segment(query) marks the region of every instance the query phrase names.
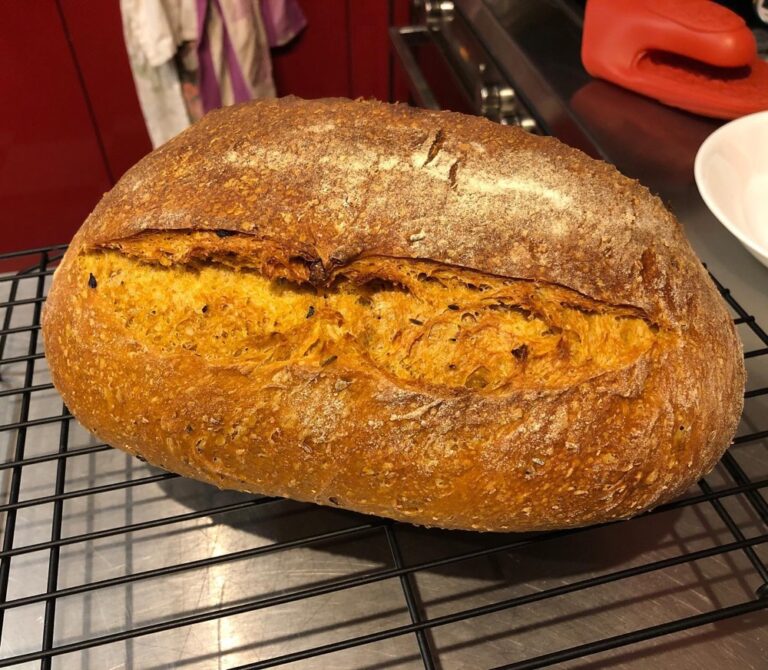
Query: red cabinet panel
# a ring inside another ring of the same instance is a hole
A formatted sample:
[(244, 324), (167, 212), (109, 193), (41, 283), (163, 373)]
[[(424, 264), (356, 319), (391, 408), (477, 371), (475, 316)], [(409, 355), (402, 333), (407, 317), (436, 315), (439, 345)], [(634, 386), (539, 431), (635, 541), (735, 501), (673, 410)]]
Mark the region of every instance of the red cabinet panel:
[(300, 4), (307, 19), (307, 26), (302, 33), (289, 44), (273, 50), (273, 74), (279, 96), (291, 94), (306, 98), (348, 96), (350, 89), (346, 0), (301, 0)]
[(288, 45), (273, 51), (273, 69), (278, 95), (292, 94), (307, 98), (342, 96), (405, 100), (407, 95), (407, 86), (395, 84), (393, 92), (392, 74), (393, 70), (388, 32), (389, 25), (407, 23), (409, 14), (409, 0), (299, 0), (308, 21), (307, 29)]
[(390, 2), (381, 1), (371, 2), (361, 2), (353, 0), (347, 0), (347, 7), (349, 14), (349, 53), (351, 88), (350, 94), (352, 98), (362, 97), (389, 100), (389, 41), (388, 30), (390, 11)]
[(0, 107), (0, 215), (2, 222), (0, 252), (67, 241), (110, 185), (107, 169), (99, 147), (58, 9), (54, 0), (35, 0), (26, 2), (7, 2), (0, 5), (2, 36), (0, 42), (0, 93), (4, 102)]
[[(395, 55), (390, 45), (389, 50), (390, 65), (389, 76), (391, 81), (392, 91), (391, 101), (408, 102), (410, 98), (409, 86), (402, 68), (396, 67), (395, 60)], [(393, 4), (392, 20), (391, 24), (395, 26), (403, 26), (412, 23), (411, 8), (409, 0), (392, 0)]]
[(84, 3), (80, 0), (59, 0), (66, 28), (69, 34), (102, 142), (112, 177), (116, 180), (152, 148), (138, 101), (124, 43), (119, 5), (117, 1)]

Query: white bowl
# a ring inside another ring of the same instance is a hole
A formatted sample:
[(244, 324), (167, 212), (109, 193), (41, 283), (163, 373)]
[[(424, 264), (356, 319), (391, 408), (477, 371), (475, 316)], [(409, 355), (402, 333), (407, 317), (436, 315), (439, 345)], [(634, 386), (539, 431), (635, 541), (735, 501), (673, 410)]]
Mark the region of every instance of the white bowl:
[(697, 152), (694, 168), (695, 179), (703, 200), (718, 219), (761, 263), (768, 266), (768, 110), (737, 119), (719, 128), (706, 139)]

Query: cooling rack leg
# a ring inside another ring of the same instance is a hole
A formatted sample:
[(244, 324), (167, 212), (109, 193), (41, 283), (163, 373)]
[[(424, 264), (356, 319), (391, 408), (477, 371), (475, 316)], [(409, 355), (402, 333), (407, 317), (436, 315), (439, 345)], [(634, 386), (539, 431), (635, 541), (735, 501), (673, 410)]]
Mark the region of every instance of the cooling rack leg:
[[(12, 280), (11, 287), (9, 292), (8, 305), (5, 312), (3, 323), (3, 331), (8, 331), (12, 319), (13, 309), (13, 303), (15, 302), (20, 278), (18, 276)], [(7, 333), (5, 332), (0, 337), (0, 360), (3, 360), (7, 337)], [(2, 381), (2, 368), (0, 368), (0, 381)]]
[[(400, 580), (409, 613), (412, 623), (417, 623), (422, 621), (415, 593), (408, 574), (400, 575)], [(419, 630), (415, 632), (423, 664), (426, 670), (434, 670), (435, 667), (433, 659), (427, 632), (423, 630)], [(403, 564), (402, 557), (397, 539), (394, 531), (390, 524), (385, 524), (385, 533), (392, 557), (396, 568), (399, 569), (403, 568)]]
[[(745, 541), (745, 536), (719, 499), (713, 498), (709, 502), (726, 525), (736, 541)], [(765, 586), (768, 582), (768, 571), (753, 547), (747, 546), (742, 549), (762, 580)], [(711, 493), (712, 489), (706, 481), (700, 480), (699, 486), (705, 494)], [(755, 595), (760, 596), (760, 588)]]
[[(33, 326), (39, 326), (42, 306), (42, 300), (34, 304), (33, 325), (29, 335), (28, 358), (26, 365), (24, 384), (25, 389), (31, 387), (34, 379), (35, 358), (31, 358), (37, 350), (38, 329)], [(5, 526), (2, 547), (3, 552), (10, 551), (13, 547), (17, 513), (17, 509), (11, 509), (6, 512)], [(6, 601), (11, 563), (11, 556), (5, 556), (0, 562), (0, 602)], [(9, 504), (18, 503), (21, 485), (22, 467), (18, 465), (13, 468), (9, 493)], [(20, 462), (24, 457), (27, 428), (23, 424), (17, 431), (14, 455), (14, 460)], [(48, 263), (48, 253), (43, 253), (39, 266), (39, 273), (37, 278), (36, 297), (43, 299), (45, 284), (45, 277), (44, 272)], [(28, 420), (31, 400), (31, 393), (28, 389), (22, 395), (20, 406), (20, 423), (24, 424)], [(5, 611), (0, 609), (0, 643), (2, 639)]]
[[(726, 452), (721, 462), (738, 485), (748, 484), (750, 480), (735, 458), (730, 452)], [(749, 491), (744, 494), (752, 506), (762, 519), (764, 523), (768, 524), (768, 504), (758, 491)]]
[[(42, 650), (48, 650), (53, 647), (56, 605), (56, 598), (52, 597), (46, 600), (44, 619)], [(47, 583), (47, 593), (52, 594), (57, 590), (58, 582), (60, 546), (56, 545), (50, 549)], [(51, 534), (51, 539), (54, 543), (61, 538), (61, 534), (64, 499), (57, 499), (54, 503)], [(58, 459), (55, 483), (55, 493), (60, 496), (64, 491), (67, 459), (63, 457)], [(58, 454), (65, 454), (68, 447), (69, 421), (61, 420)], [(41, 670), (50, 670), (52, 657), (46, 657), (41, 660)], [(62, 412), (62, 418), (69, 414), (67, 408), (63, 405)]]

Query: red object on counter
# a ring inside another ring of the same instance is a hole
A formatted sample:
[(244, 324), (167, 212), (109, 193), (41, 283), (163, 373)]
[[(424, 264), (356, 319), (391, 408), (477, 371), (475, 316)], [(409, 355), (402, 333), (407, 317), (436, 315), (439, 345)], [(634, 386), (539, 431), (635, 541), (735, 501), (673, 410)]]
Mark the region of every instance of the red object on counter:
[(656, 99), (669, 105), (712, 117), (730, 119), (768, 108), (768, 64), (758, 59), (754, 37), (741, 17), (722, 6), (707, 0), (588, 0), (585, 13), (581, 61), (592, 76), (601, 78)]

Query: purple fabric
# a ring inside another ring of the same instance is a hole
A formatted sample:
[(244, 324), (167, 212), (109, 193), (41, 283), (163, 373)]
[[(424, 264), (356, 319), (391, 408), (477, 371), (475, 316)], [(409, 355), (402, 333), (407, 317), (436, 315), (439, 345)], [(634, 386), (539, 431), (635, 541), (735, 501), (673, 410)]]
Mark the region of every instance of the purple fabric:
[(198, 42), (197, 46), (200, 76), (200, 92), (204, 113), (222, 106), (221, 90), (217, 78), (210, 46), (209, 37), (205, 28), (209, 10), (211, 5), (215, 5), (219, 12), (222, 22), (223, 50), (224, 63), (229, 72), (235, 102), (242, 102), (250, 99), (251, 95), (229, 35), (220, 0), (197, 0), (197, 26)]
[(208, 0), (196, 0), (197, 12), (197, 34), (198, 38), (197, 45), (199, 68), (200, 94), (204, 113), (221, 106), (221, 97), (207, 34), (205, 30), (208, 8)]
[(306, 19), (297, 0), (261, 0), (261, 12), (265, 30), (270, 47), (282, 46), (295, 37), (306, 25)]

